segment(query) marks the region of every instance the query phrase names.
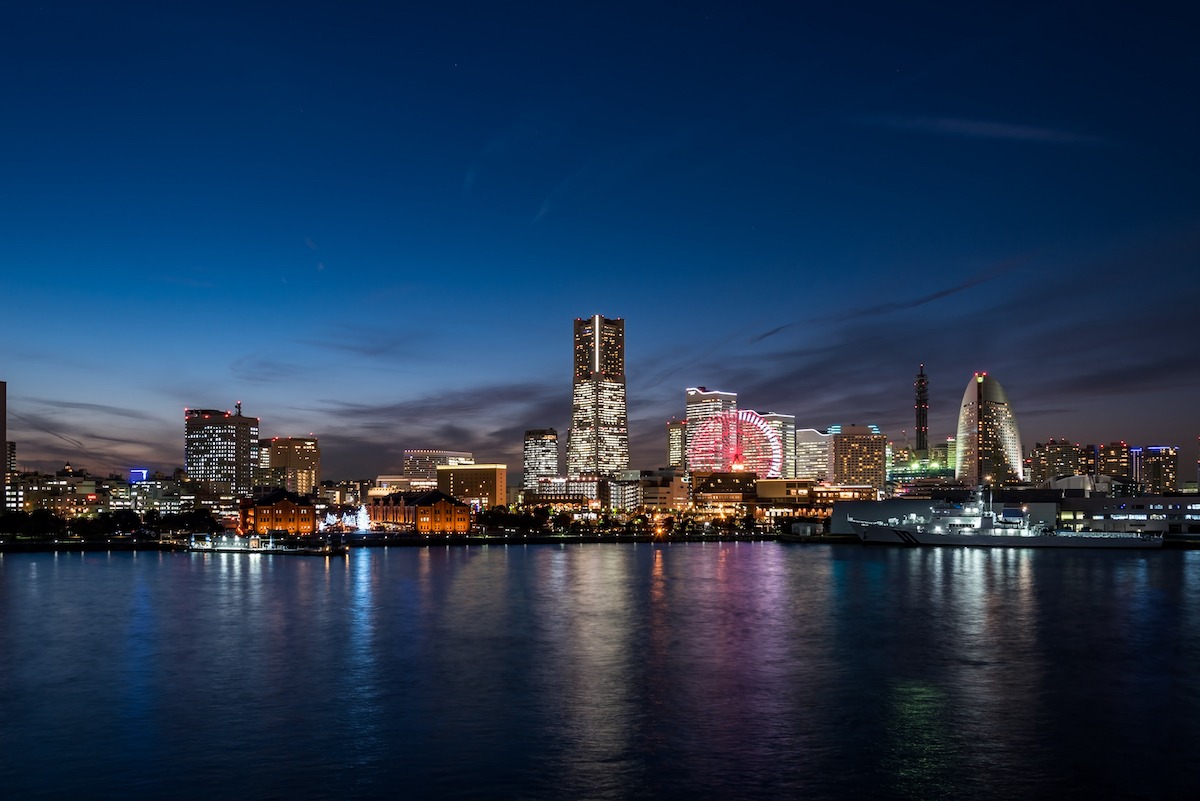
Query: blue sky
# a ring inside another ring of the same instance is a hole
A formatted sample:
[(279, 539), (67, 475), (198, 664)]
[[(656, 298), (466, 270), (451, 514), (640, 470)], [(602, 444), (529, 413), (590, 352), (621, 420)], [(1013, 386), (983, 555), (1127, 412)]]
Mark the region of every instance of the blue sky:
[(931, 438), (952, 434), (961, 392), (975, 369), (994, 374), (1012, 399), (1027, 447), (1046, 438), (1184, 445), (1185, 462), (1196, 459), (1200, 286), (1200, 109), (1194, 101), (1200, 63), (1188, 23), (1161, 10), (1089, 3), (926, 5), (638, 4), (613, 3), (467, 4), (388, 9), (340, 4), (44, 4), (5, 11), (0, 250), (5, 333), (0, 345), (0, 379), (9, 382), (9, 429), (23, 467), (49, 469), (66, 460), (97, 472), (182, 463), (184, 407), (245, 408), (271, 437), (314, 433), (322, 439), (326, 477), (365, 477), (399, 469), (401, 448), (461, 448), (517, 468), (523, 429), (568, 426), (572, 318), (598, 313), (625, 318), (634, 467), (664, 462), (666, 418), (682, 414), (684, 388), (695, 384), (738, 392), (742, 407), (795, 414), (800, 426), (876, 422), (894, 439), (912, 430), (912, 377), (921, 361), (931, 377)]

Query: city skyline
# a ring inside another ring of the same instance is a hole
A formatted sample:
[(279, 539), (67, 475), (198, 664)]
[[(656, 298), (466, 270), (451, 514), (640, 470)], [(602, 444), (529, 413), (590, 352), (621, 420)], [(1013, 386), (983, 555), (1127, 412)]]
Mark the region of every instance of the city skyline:
[(795, 416), (797, 428), (875, 422), (892, 441), (915, 440), (911, 381), (919, 363), (929, 377), (929, 442), (954, 435), (963, 382), (983, 370), (1003, 380), (1027, 446), (1052, 439), (1180, 446), (1181, 479), (1191, 476), (1200, 426), (1190, 402), (1200, 388), (1192, 315), (1200, 303), (1200, 164), (1193, 143), (1198, 111), (1183, 99), (1200, 76), (1186, 28), (1147, 10), (1035, 4), (922, 9), (878, 3), (849, 8), (544, 6), (350, 10), (316, 2), (285, 16), (254, 8), (67, 4), (14, 9), (1, 96), (12, 122), (0, 134), (9, 161), (0, 217), (6, 333), (0, 340), (0, 379), (8, 382), (8, 430), (21, 466), (51, 471), (67, 460), (96, 472), (182, 466), (181, 409), (243, 407), (262, 421), (262, 437), (317, 436), (328, 478), (398, 473), (404, 448), (452, 449), (517, 466), (525, 429), (570, 429), (569, 320), (591, 312), (627, 320), (626, 377), (632, 467), (663, 465), (666, 427), (688, 385), (737, 391), (746, 408)]

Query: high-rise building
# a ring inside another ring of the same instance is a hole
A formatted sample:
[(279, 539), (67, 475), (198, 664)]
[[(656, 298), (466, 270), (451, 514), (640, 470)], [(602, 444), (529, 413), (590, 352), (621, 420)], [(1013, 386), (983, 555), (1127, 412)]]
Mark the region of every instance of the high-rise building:
[(608, 319), (598, 314), (588, 318), (574, 320), (574, 354), (571, 428), (568, 435), (567, 473), (570, 478), (588, 475), (610, 477), (629, 466), (629, 446), (625, 367), (625, 325), (623, 319)]
[(1098, 448), (1096, 459), (1096, 474), (1114, 477), (1122, 477), (1129, 478), (1133, 477), (1133, 469), (1130, 446), (1123, 442), (1111, 442)]
[(238, 498), (250, 495), (253, 487), (254, 471), (259, 463), (259, 418), (242, 416), (241, 403), (237, 402), (234, 412), (205, 409), (185, 409), (185, 470), (189, 479), (199, 483), (206, 491), (216, 493), (230, 493)]
[(667, 466), (673, 468), (684, 468), (686, 464), (687, 430), (687, 420), (682, 420), (673, 419), (667, 422), (667, 439), (668, 445)]
[(985, 373), (974, 373), (964, 393), (959, 417), (955, 471), (956, 479), (969, 487), (984, 484), (995, 486), (1018, 483), (1023, 480), (1023, 455), (1019, 432), (1012, 407), (1002, 387), (997, 380)]
[(887, 452), (887, 439), (876, 426), (847, 425), (831, 427), (832, 479), (834, 484), (854, 486), (869, 486), (880, 492), (886, 488)]
[(258, 485), (285, 490), (300, 495), (308, 495), (316, 491), (320, 484), (320, 450), (317, 437), (278, 437), (260, 440)]
[(538, 480), (545, 478), (554, 478), (558, 476), (558, 432), (554, 429), (525, 430), (523, 449), (523, 473), (522, 488), (531, 489), (536, 487)]
[(1039, 484), (1053, 478), (1068, 475), (1078, 475), (1086, 471), (1083, 455), (1084, 451), (1078, 444), (1073, 444), (1065, 440), (1050, 439), (1048, 443), (1036, 443), (1029, 457), (1027, 478), (1031, 483)]
[(830, 447), (831, 434), (812, 429), (800, 429), (795, 432), (795, 478), (825, 482), (829, 477), (831, 452)]
[(795, 416), (773, 412), (762, 414), (763, 420), (776, 432), (780, 440), (782, 449), (782, 463), (780, 473), (781, 478), (789, 479), (796, 477), (796, 431)]
[(928, 459), (928, 379), (924, 372), (922, 363), (919, 368), (919, 372), (914, 383), (915, 394), (916, 454), (916, 459)]
[(1135, 459), (1135, 479), (1141, 486), (1144, 493), (1157, 495), (1173, 493), (1177, 490), (1178, 470), (1178, 456), (1179, 448), (1175, 446), (1152, 446), (1143, 448), (1131, 449), (1137, 452)]

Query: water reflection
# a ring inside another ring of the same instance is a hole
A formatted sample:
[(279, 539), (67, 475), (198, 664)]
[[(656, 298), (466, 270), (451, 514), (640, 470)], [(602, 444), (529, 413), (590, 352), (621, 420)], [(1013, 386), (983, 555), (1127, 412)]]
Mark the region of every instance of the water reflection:
[(378, 549), (335, 559), (236, 554), (9, 554), (0, 559), (0, 781), (8, 796), (207, 798), (219, 791), (243, 797), (384, 797), (400, 788), (417, 797), (624, 798), (678, 796), (773, 798), (1095, 797), (1115, 794), (1186, 798), (1200, 776), (1168, 746), (1200, 737), (1200, 690), (1191, 669), (1200, 655), (1200, 554), (1053, 553), (1012, 549), (880, 549), (742, 544)]

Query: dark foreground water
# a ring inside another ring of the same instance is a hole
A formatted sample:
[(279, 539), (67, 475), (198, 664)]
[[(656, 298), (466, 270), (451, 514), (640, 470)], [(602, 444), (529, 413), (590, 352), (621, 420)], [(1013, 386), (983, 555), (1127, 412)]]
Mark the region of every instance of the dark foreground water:
[(1145, 553), (795, 546), (756, 543), (359, 550), (340, 558), (222, 554), (33, 554), (0, 556), (0, 795), (4, 798), (568, 798), (923, 798), (1200, 798), (1200, 551)]

